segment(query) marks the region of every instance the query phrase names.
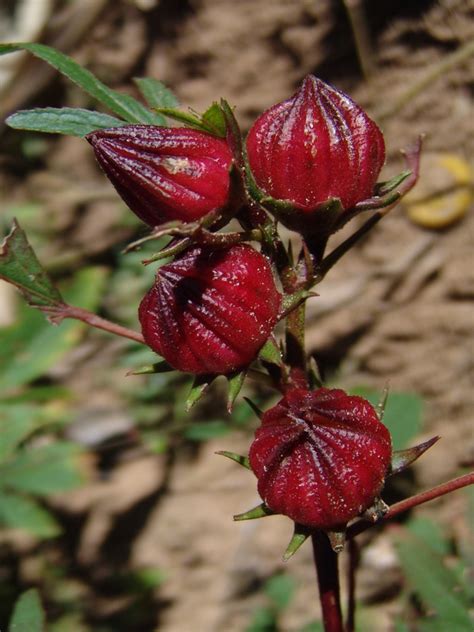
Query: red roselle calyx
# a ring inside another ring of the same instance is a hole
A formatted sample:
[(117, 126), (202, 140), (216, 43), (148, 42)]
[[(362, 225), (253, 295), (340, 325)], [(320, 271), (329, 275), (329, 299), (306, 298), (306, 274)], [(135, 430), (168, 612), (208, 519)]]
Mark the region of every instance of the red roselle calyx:
[(263, 113), (252, 126), (247, 139), (248, 160), (255, 183), (264, 194), (274, 199), (288, 202), (294, 207), (278, 217), (282, 222), (303, 232), (312, 232), (308, 222), (318, 223), (316, 217), (310, 219), (316, 210), (335, 198), (339, 199), (344, 210), (354, 207), (356, 203), (371, 197), (385, 158), (385, 146), (381, 131), (365, 112), (346, 95), (312, 75), (308, 75), (299, 90), (289, 99), (275, 105)]
[(338, 529), (370, 507), (382, 489), (391, 459), (391, 441), (389, 431), (379, 420), (375, 410), (369, 402), (360, 397), (347, 395), (343, 390), (321, 388), (315, 391), (296, 389), (287, 393), (279, 403), (263, 415), (261, 425), (257, 430), (249, 454), (250, 465), (258, 480), (258, 491), (266, 506), (274, 512), (286, 515), (297, 523), (311, 528), (327, 530)]
[(124, 201), (139, 218), (150, 226), (157, 226), (168, 221), (179, 220), (185, 222), (195, 221), (226, 206), (229, 196), (230, 178), (229, 174), (232, 163), (232, 154), (225, 140), (200, 131), (184, 128), (166, 128), (148, 125), (128, 125), (126, 126), (96, 131), (86, 136), (93, 148), (98, 162)]
[(254, 359), (272, 331), (277, 321), (281, 298), (275, 284), (270, 266), (266, 258), (248, 245), (241, 244), (230, 247), (218, 249), (206, 247), (190, 249), (181, 257), (159, 269), (157, 273), (156, 282), (141, 302), (139, 316), (145, 341), (154, 351), (163, 356), (170, 365), (179, 370), (196, 374), (225, 374), (246, 366)]

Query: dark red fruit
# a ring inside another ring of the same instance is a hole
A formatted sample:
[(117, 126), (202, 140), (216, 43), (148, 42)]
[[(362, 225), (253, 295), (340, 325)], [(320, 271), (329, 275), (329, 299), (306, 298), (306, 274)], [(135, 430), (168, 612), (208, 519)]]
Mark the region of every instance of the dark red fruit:
[(98, 162), (124, 201), (139, 218), (150, 226), (156, 226), (168, 221), (177, 220), (188, 222), (197, 220), (225, 206), (228, 200), (230, 183), (229, 174), (232, 162), (232, 156), (229, 148), (224, 140), (200, 131), (184, 128), (165, 128), (147, 125), (130, 125), (121, 127), (95, 131), (86, 137), (93, 147)]
[(297, 523), (316, 529), (333, 529), (342, 526), (368, 508), (381, 491), (391, 460), (391, 439), (387, 428), (380, 422), (372, 405), (361, 397), (350, 396), (341, 390), (321, 388), (313, 392), (300, 389), (291, 390), (279, 403), (264, 414), (249, 453), (250, 465), (258, 479), (258, 491), (265, 504), (274, 512), (286, 515)]
[(385, 147), (381, 131), (365, 112), (346, 95), (312, 75), (308, 75), (292, 98), (275, 105), (263, 113), (252, 126), (247, 139), (248, 158), (253, 176), (259, 188), (272, 198), (291, 202), (296, 207), (294, 212), (310, 213), (332, 198), (339, 198), (344, 209), (352, 208), (356, 203), (372, 196), (376, 181), (385, 159)]
[(139, 316), (146, 343), (176, 369), (196, 374), (226, 374), (249, 364), (269, 337), (277, 321), (281, 298), (275, 284), (270, 266), (266, 258), (248, 245), (237, 245), (224, 249), (195, 248), (186, 252), (183, 256), (158, 270), (155, 284), (140, 303)]

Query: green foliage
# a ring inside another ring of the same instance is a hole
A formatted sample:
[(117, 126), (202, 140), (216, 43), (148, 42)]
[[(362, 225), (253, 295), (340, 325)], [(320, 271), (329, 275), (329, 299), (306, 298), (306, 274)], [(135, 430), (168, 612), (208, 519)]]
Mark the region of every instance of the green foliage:
[(264, 592), (267, 598), (268, 604), (257, 609), (254, 614), (251, 622), (244, 632), (276, 632), (280, 629), (278, 621), (281, 614), (290, 604), (294, 596), (296, 585), (293, 577), (283, 574), (279, 574), (268, 579), (264, 586)]
[(15, 605), (12, 617), (9, 624), (8, 632), (44, 632), (45, 626), (45, 617), (38, 592), (34, 589), (30, 589), (20, 596)]
[(409, 587), (413, 593), (417, 595), (425, 611), (425, 615), (416, 628), (417, 632), (446, 632), (446, 630), (456, 630), (456, 632), (471, 632), (473, 623), (468, 613), (470, 605), (470, 597), (468, 592), (455, 569), (446, 563), (446, 555), (449, 551), (448, 545), (442, 537), (439, 529), (429, 521), (419, 519), (408, 524), (408, 530), (397, 538), (397, 547), (400, 561)]
[[(421, 398), (417, 395), (413, 393), (399, 392), (389, 392), (384, 415), (383, 422), (388, 428), (392, 436), (393, 448), (396, 450), (406, 448), (413, 438), (420, 432), (422, 424), (423, 403)], [(363, 387), (359, 387), (351, 391), (353, 395), (358, 395), (367, 399), (375, 406), (380, 402), (382, 395), (379, 391)]]
[(134, 80), (142, 94), (151, 108), (169, 107), (172, 108), (176, 107), (180, 104), (174, 94), (161, 82), (153, 78), (135, 78)]
[(13, 284), (20, 290), (29, 304), (34, 307), (44, 308), (55, 307), (62, 303), (62, 297), (42, 267), (28, 241), (24, 232), (15, 220), (13, 228), (3, 243), (0, 252), (0, 277)]
[(12, 43), (10, 44), (0, 44), (0, 55), (22, 50), (28, 51), (49, 64), (75, 83), (87, 93), (129, 123), (139, 123), (161, 125), (165, 124), (163, 117), (148, 110), (145, 106), (129, 95), (120, 93), (109, 88), (86, 69), (82, 67), (70, 57), (46, 45), (37, 43)]
[(127, 122), (106, 114), (79, 108), (39, 108), (30, 110), (21, 110), (8, 117), (5, 122), (10, 128), (39, 132), (63, 134), (74, 136), (83, 137), (96, 130), (122, 126)]
[[(23, 529), (39, 537), (53, 537), (59, 534), (59, 528), (54, 519), (31, 495), (41, 497), (71, 489), (81, 484), (83, 480), (80, 464), (81, 449), (77, 445), (56, 439), (55, 434), (45, 434), (66, 420), (65, 390), (52, 387), (29, 387), (31, 382), (42, 376), (58, 362), (79, 340), (86, 325), (75, 321), (67, 321), (53, 328), (39, 312), (21, 307), (19, 320), (12, 326), (0, 329), (0, 347), (4, 353), (0, 357), (0, 382), (2, 389), (0, 396), (0, 523), (7, 527)], [(1, 263), (1, 275), (12, 281), (27, 294), (29, 302), (42, 308), (62, 300), (62, 296), (42, 269), (21, 230), (17, 228), (13, 233)], [(86, 268), (76, 275), (69, 287), (64, 290), (64, 297), (86, 308), (95, 308), (101, 297), (106, 276), (103, 268)], [(44, 435), (41, 443), (36, 445), (34, 439), (40, 431)]]

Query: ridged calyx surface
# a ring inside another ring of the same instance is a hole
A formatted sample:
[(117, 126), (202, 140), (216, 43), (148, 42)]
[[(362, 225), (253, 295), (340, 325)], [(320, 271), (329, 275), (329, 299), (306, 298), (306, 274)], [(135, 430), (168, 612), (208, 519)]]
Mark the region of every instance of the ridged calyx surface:
[(155, 284), (142, 301), (139, 310), (139, 316), (146, 343), (176, 369), (196, 374), (226, 374), (249, 364), (269, 337), (277, 321), (281, 297), (276, 287), (270, 265), (265, 257), (248, 245), (240, 244), (228, 248), (214, 249), (205, 247), (189, 250), (183, 256), (158, 270)]
[(184, 128), (166, 128), (148, 125), (127, 125), (127, 126), (95, 131), (86, 137), (91, 144), (101, 167), (129, 208), (143, 221), (153, 227), (168, 221), (177, 220), (186, 222), (198, 220), (209, 213), (225, 206), (228, 200), (230, 182), (229, 173), (232, 161), (232, 156), (229, 148), (224, 140), (200, 131)]
[(288, 392), (280, 402), (264, 414), (249, 453), (250, 465), (258, 479), (258, 491), (265, 504), (274, 512), (286, 515), (298, 523), (315, 529), (333, 529), (342, 526), (368, 508), (382, 489), (391, 458), (391, 439), (387, 428), (380, 422), (372, 405), (361, 397), (351, 396), (341, 390), (321, 388), (315, 391), (296, 389)]
[(255, 182), (268, 195), (275, 199), (289, 201), (306, 214), (332, 198), (339, 198), (344, 209), (352, 208), (356, 203), (372, 196), (376, 181), (385, 159), (385, 146), (381, 131), (365, 112), (345, 94), (309, 74), (304, 80), (300, 89), (289, 99), (275, 105), (263, 113), (252, 126), (247, 139), (248, 159)]

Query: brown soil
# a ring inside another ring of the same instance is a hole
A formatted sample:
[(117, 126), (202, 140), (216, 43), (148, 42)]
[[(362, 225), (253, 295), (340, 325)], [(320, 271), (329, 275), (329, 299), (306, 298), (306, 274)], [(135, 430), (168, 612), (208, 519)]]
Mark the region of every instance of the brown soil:
[[(150, 75), (161, 79), (175, 91), (183, 103), (200, 112), (221, 96), (236, 106), (237, 117), (245, 129), (264, 108), (290, 95), (305, 74), (313, 73), (343, 89), (381, 120), (389, 153), (383, 176), (393, 176), (403, 166), (398, 151), (425, 133), (425, 165), (447, 151), (467, 160), (474, 150), (472, 91), (474, 76), (472, 61), (457, 65), (416, 94), (394, 114), (388, 112), (405, 90), (428, 75), (431, 68), (473, 37), (473, 4), (459, 0), (365, 3), (374, 74), (369, 82), (362, 77), (344, 4), (331, 1), (246, 0), (120, 1), (105, 5), (98, 17), (91, 2), (60, 3), (42, 36), (43, 42), (61, 46), (114, 88), (130, 90), (130, 77)], [(231, 516), (258, 503), (253, 475), (214, 455), (219, 448), (246, 453), (249, 436), (234, 435), (206, 443), (198, 454), (180, 453), (172, 463), (139, 451), (124, 453), (107, 480), (99, 480), (54, 502), (67, 515), (82, 516), (73, 558), (77, 569), (78, 595), (92, 604), (96, 614), (113, 615), (124, 607), (123, 598), (94, 593), (94, 587), (112, 573), (152, 566), (164, 569), (168, 578), (159, 590), (159, 619), (150, 614), (149, 631), (188, 632), (243, 631), (262, 596), (257, 590), (263, 580), (284, 567), (279, 558), (292, 532), (289, 521), (279, 516), (252, 523), (233, 524)], [(474, 276), (472, 211), (437, 232), (412, 223), (401, 206), (386, 217), (369, 237), (330, 273), (309, 306), (309, 343), (330, 379), (344, 388), (360, 384), (382, 389), (389, 379), (392, 389), (414, 391), (424, 398), (426, 406), (422, 439), (439, 433), (444, 440), (416, 466), (417, 485), (423, 489), (456, 475), (474, 459), (470, 418), (473, 408), (472, 351)], [(27, 168), (9, 154), (0, 155), (0, 186), (9, 191), (7, 204), (36, 200), (48, 208), (48, 221), (57, 234), (53, 244), (43, 245), (42, 258), (58, 257), (67, 250), (76, 262), (99, 257), (130, 232), (117, 224), (117, 199), (95, 166), (85, 142), (66, 138), (46, 141), (48, 150), (35, 169)], [(389, 531), (371, 541), (363, 556), (359, 597), (367, 603), (365, 630), (392, 631), (394, 614), (403, 606), (395, 599), (401, 578)], [(87, 99), (37, 62), (27, 58), (15, 76), (13, 87), (1, 93), (0, 114), (31, 105), (87, 105)], [(113, 414), (121, 405), (108, 380), (98, 380), (105, 389), (91, 395), (92, 374), (117, 354), (114, 345), (95, 356), (96, 347), (68, 358), (62, 376), (77, 389), (78, 409), (96, 406)], [(284, 569), (299, 581), (296, 597), (283, 617), (283, 630), (295, 631), (316, 616), (317, 607), (310, 548), (307, 544)], [(423, 509), (455, 536), (463, 530), (463, 503), (455, 495)], [(422, 168), (420, 189), (432, 192), (440, 185), (434, 171)], [(84, 22), (75, 29), (65, 12), (75, 10)], [(23, 581), (41, 580), (25, 562)], [(112, 380), (123, 380), (123, 371), (116, 370)]]

